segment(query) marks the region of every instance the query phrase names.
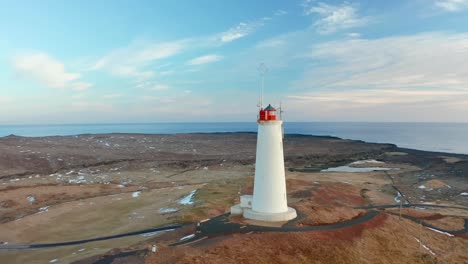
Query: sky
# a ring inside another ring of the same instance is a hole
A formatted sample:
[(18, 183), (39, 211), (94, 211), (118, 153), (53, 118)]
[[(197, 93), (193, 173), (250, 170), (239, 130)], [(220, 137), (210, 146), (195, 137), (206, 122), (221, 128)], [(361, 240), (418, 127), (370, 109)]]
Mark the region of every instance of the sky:
[(264, 104), (282, 105), (285, 121), (453, 122), (468, 122), (468, 0), (354, 1), (274, 0), (200, 0), (136, 1), (106, 0), (95, 1), (47, 0), (40, 1), (0, 0), (0, 124), (121, 123), (164, 122), (223, 122), (256, 120), (260, 95), (261, 75), (257, 69), (262, 62), (269, 69), (265, 75)]

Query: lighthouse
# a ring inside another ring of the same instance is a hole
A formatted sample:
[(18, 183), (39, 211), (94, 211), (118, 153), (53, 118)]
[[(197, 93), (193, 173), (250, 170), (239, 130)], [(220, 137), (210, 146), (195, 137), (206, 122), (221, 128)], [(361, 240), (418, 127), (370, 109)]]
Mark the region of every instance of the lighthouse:
[(287, 198), (283, 148), (283, 144), (282, 123), (281, 116), (278, 116), (274, 107), (269, 105), (265, 108), (260, 108), (257, 122), (258, 126), (256, 156), (254, 186), (253, 195), (242, 195), (240, 198), (240, 203), (231, 207), (231, 215), (238, 215), (242, 214), (245, 218), (254, 220), (272, 222), (287, 221), (296, 218), (296, 210), (287, 206)]

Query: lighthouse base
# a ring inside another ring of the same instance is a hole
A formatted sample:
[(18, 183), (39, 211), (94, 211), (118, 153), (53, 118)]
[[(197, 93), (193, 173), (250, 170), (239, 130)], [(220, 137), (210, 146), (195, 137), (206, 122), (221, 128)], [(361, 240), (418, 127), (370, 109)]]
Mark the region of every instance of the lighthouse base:
[(293, 219), (297, 217), (297, 214), (295, 209), (290, 207), (287, 208), (289, 209), (285, 212), (277, 213), (268, 213), (258, 212), (253, 210), (249, 208), (243, 208), (243, 216), (248, 219), (260, 221), (273, 222), (277, 222), (288, 221)]

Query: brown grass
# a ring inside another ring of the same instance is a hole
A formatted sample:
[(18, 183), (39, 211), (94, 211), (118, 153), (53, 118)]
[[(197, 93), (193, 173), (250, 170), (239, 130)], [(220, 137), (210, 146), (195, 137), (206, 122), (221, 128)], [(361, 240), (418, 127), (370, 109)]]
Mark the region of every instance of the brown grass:
[(423, 184), (427, 187), (435, 189), (446, 188), (447, 188), (447, 184), (444, 182), (440, 180), (432, 179), (434, 180), (431, 180), (427, 181)]
[(447, 216), (445, 217), (433, 220), (424, 220), (425, 222), (430, 224), (436, 227), (447, 230), (454, 230), (452, 231), (460, 230), (464, 228), (464, 222), (465, 222), (463, 218)]
[[(197, 244), (176, 248), (162, 247), (160, 252), (147, 258), (145, 262), (149, 264), (164, 263), (301, 263), (384, 263), (466, 263), (468, 256), (466, 252), (467, 241), (461, 238), (448, 237), (425, 229), (421, 230), (421, 239), (437, 256), (433, 256), (427, 251), (421, 247), (414, 237), (419, 237), (419, 226), (407, 220), (400, 220), (394, 216), (387, 216), (383, 214), (366, 223), (348, 228), (331, 231), (319, 232), (285, 233), (276, 233), (238, 234), (213, 242), (209, 247), (197, 246)], [(201, 244), (207, 243), (205, 239)]]

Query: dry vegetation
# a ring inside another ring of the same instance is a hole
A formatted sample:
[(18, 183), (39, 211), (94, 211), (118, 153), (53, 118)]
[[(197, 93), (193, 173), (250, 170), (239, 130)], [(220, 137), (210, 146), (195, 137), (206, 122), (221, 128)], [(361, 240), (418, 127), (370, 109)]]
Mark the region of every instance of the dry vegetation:
[[(228, 211), (231, 205), (238, 203), (239, 194), (251, 194), (253, 189), (254, 160), (256, 135), (246, 134), (143, 135), (83, 135), (72, 137), (23, 138), (19, 137), (0, 138), (0, 242), (11, 244), (66, 241), (145, 229), (172, 223), (196, 222)], [(0, 263), (47, 263), (57, 257), (59, 263), (71, 263), (78, 260), (85, 264), (92, 263), (102, 254), (112, 255), (120, 249), (134, 250), (147, 248), (153, 243), (158, 243), (159, 251), (145, 260), (149, 263), (467, 263), (467, 235), (451, 237), (423, 228), (411, 221), (383, 212), (371, 221), (351, 227), (330, 231), (291, 233), (256, 233), (219, 236), (181, 247), (168, 247), (170, 243), (178, 241), (180, 237), (193, 233), (191, 228), (148, 237), (138, 236), (74, 246), (39, 250), (15, 251), (0, 251)], [(400, 151), (396, 146), (317, 137), (289, 136), (285, 140), (285, 156), (287, 171), (288, 202), (304, 216), (295, 224), (299, 226), (314, 226), (346, 221), (358, 217), (366, 211), (352, 208), (370, 204), (395, 204), (396, 190), (393, 183), (407, 196), (417, 201), (423, 196), (427, 202), (464, 205), (468, 203), (468, 199), (458, 194), (468, 186), (465, 179), (451, 175), (450, 171), (463, 171), (464, 157), (438, 156)], [(451, 230), (461, 229), (468, 211), (456, 209), (434, 208), (425, 210), (403, 209), (402, 213), (422, 219), (433, 226)], [(345, 173), (321, 173), (317, 168), (345, 165), (354, 160), (377, 159), (385, 161), (385, 167), (400, 168), (389, 172)], [(193, 204), (182, 205), (177, 200), (196, 190)], [(114, 263), (134, 263), (138, 258), (120, 258)], [(416, 238), (420, 239), (435, 255), (419, 245)], [(169, 213), (160, 212), (165, 207), (177, 210)], [(432, 191), (418, 189), (423, 184)], [(388, 209), (387, 212), (398, 213), (398, 209)], [(249, 223), (240, 219), (231, 219), (238, 222)], [(138, 197), (132, 197), (134, 192), (140, 192)], [(34, 197), (33, 203), (27, 197)]]
[[(420, 231), (420, 226), (408, 220), (399, 220), (394, 216), (381, 215), (370, 222), (353, 227), (334, 231), (289, 233), (263, 233), (243, 235), (233, 235), (204, 246), (205, 241), (201, 241), (196, 245), (185, 247), (163, 247), (159, 253), (149, 257), (146, 262), (150, 264), (163, 263), (341, 263), (345, 264), (358, 263), (466, 263), (468, 259), (466, 253), (467, 241), (461, 238), (452, 238), (427, 230)], [(435, 256), (425, 249), (420, 247), (415, 238), (421, 238), (424, 244), (434, 252)]]

